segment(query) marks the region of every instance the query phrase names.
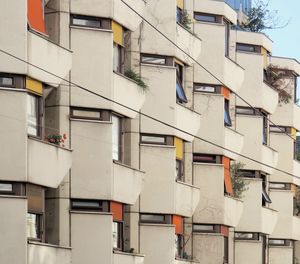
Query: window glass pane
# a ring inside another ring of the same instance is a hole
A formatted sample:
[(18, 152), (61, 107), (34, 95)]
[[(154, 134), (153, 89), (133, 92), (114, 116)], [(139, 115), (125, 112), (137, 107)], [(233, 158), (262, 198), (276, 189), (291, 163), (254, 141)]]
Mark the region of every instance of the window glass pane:
[(183, 10), (177, 7), (177, 11), (176, 22), (178, 23), (182, 23), (183, 17)]
[(13, 78), (11, 77), (0, 77), (0, 86), (13, 86)]
[(216, 163), (216, 157), (215, 155), (195, 154), (193, 156), (193, 162), (211, 163)]
[(38, 136), (38, 97), (31, 95), (27, 94), (27, 130), (28, 134), (36, 136)]
[(176, 90), (177, 100), (181, 103), (187, 103), (187, 99), (183, 88), (179, 80), (177, 78), (176, 86)]
[(244, 233), (236, 232), (235, 234), (235, 238), (244, 239), (254, 239), (254, 233)]
[(121, 47), (118, 45), (114, 43), (113, 48), (113, 69), (116, 73), (117, 72), (121, 73)]
[(120, 237), (119, 228), (119, 224), (121, 224), (117, 222), (113, 222), (112, 234), (113, 238), (113, 248), (118, 248), (120, 247), (119, 242), (119, 235)]
[(227, 100), (225, 100), (224, 109), (224, 122), (226, 126), (232, 126), (230, 115), (229, 110), (229, 101)]
[(27, 223), (27, 237), (32, 238), (39, 238), (39, 233), (40, 235), (39, 228), (39, 215), (30, 213), (27, 213), (27, 219), (26, 217)]
[(255, 52), (255, 47), (254, 45), (242, 44), (237, 44), (237, 45), (236, 47), (238, 51), (254, 52)]
[(114, 115), (112, 115), (112, 134), (113, 132), (112, 139), (112, 159), (115, 160), (121, 160), (121, 119), (118, 117)]
[(271, 126), (269, 127), (270, 131), (271, 132), (284, 133), (288, 132), (288, 128), (283, 126)]
[(198, 232), (215, 232), (215, 226), (213, 225), (206, 225), (198, 224), (194, 224), (193, 227), (193, 231)]
[(212, 86), (204, 85), (195, 85), (194, 88), (194, 90), (198, 92), (202, 92), (215, 93), (216, 91), (216, 87)]
[(270, 198), (265, 189), (262, 189), (262, 193), (263, 201), (267, 203), (272, 203), (271, 199)]
[(225, 30), (225, 56), (229, 56), (229, 48), (230, 32), (230, 26), (229, 22), (225, 21), (224, 20)]
[(183, 172), (183, 161), (181, 160), (176, 160), (176, 180), (182, 181), (184, 180), (183, 177), (184, 173)]
[(100, 112), (92, 111), (80, 110), (74, 109), (72, 113), (73, 115), (73, 116), (82, 118), (86, 118), (101, 119), (101, 115)]
[(147, 143), (159, 143), (164, 144), (166, 143), (166, 139), (165, 137), (155, 136), (148, 136), (142, 135), (141, 140), (142, 142)]
[(236, 113), (239, 114), (250, 115), (254, 115), (255, 113), (254, 109), (245, 107), (236, 107)]
[(208, 22), (215, 23), (216, 21), (216, 16), (203, 14), (195, 14), (194, 16), (195, 20), (204, 22)]
[(141, 214), (140, 216), (140, 220), (144, 222), (165, 222), (165, 217), (164, 215), (148, 214)]
[(287, 187), (285, 183), (269, 183), (269, 188), (272, 189), (287, 189)]
[(256, 171), (250, 170), (240, 170), (241, 174), (242, 177), (255, 178), (256, 176)]
[(13, 190), (13, 185), (8, 183), (0, 183), (0, 192), (12, 192)]
[(166, 59), (164, 58), (155, 57), (147, 56), (142, 56), (142, 63), (157, 64), (161, 65), (165, 65), (166, 63)]
[(276, 245), (285, 245), (285, 240), (283, 239), (269, 239), (269, 244)]
[(178, 234), (175, 234), (175, 257), (177, 257), (182, 258), (183, 248), (183, 236)]
[(101, 28), (101, 20), (99, 19), (88, 18), (78, 17), (73, 17), (72, 19), (72, 23), (73, 25), (89, 27), (96, 28)]
[(102, 207), (99, 201), (89, 201), (75, 200), (77, 201), (72, 201), (72, 207), (75, 208), (100, 208)]

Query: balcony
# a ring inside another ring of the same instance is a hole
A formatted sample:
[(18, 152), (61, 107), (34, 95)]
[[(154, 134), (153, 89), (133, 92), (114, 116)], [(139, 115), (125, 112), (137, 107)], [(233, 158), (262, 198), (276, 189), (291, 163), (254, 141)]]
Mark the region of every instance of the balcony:
[[(278, 213), (277, 211), (270, 208), (264, 207), (262, 207), (261, 210), (261, 220), (260, 218), (261, 223), (261, 227), (262, 233), (271, 234), (272, 234), (273, 231), (275, 227), (277, 220)], [(246, 207), (245, 211), (247, 209)]]
[(175, 187), (175, 214), (182, 215), (189, 217), (191, 217), (193, 214), (199, 202), (200, 198), (200, 189), (192, 185), (187, 184), (182, 182), (176, 182)]
[(272, 41), (268, 36), (263, 33), (252, 32), (246, 31), (242, 31), (238, 30), (236, 34), (237, 37), (236, 42), (238, 43), (242, 43), (256, 45), (264, 47), (267, 50), (271, 52), (272, 50), (272, 46), (273, 42)]
[(194, 221), (198, 223), (204, 223), (221, 224), (236, 227), (242, 214), (243, 210), (243, 202), (239, 200), (229, 196), (224, 196), (224, 169), (223, 165), (219, 164), (194, 163), (194, 177), (195, 185), (199, 186), (201, 191), (201, 199), (196, 210), (194, 214)]
[(227, 4), (222, 1), (215, 1), (207, 0), (203, 0), (201, 1), (196, 1), (194, 4), (194, 11), (196, 12), (200, 12), (205, 13), (222, 15), (229, 20), (234, 24), (236, 24), (237, 20), (237, 14), (235, 10), (234, 10)]
[(28, 242), (27, 248), (28, 252), (27, 251), (28, 259), (28, 264), (51, 264), (55, 263), (64, 264), (71, 264), (71, 248), (62, 247), (46, 244), (34, 242)]
[[(225, 127), (224, 143), (224, 147), (228, 149), (234, 150), (235, 152), (240, 153), (242, 149), (244, 142), (244, 136), (231, 128)], [(235, 160), (237, 159), (238, 155), (226, 150), (224, 150), (224, 155), (231, 158)]]
[[(177, 24), (176, 29), (176, 43), (184, 52), (189, 54), (192, 58), (197, 59), (198, 59), (199, 56), (201, 52), (201, 40), (196, 36), (179, 24)], [(176, 50), (175, 56), (181, 60), (186, 62), (190, 62), (187, 64), (192, 64), (194, 63), (191, 59), (187, 58), (186, 54), (184, 54), (181, 50), (177, 49)]]
[(237, 226), (241, 217), (243, 210), (243, 202), (240, 200), (233, 197), (228, 196), (224, 196), (224, 219), (223, 223), (228, 226)]
[[(86, 0), (83, 2), (79, 0), (74, 0), (76, 1), (72, 1), (71, 9), (70, 13), (102, 17), (107, 17), (111, 18), (131, 31), (135, 31), (141, 22), (141, 18), (122, 2), (117, 0), (108, 1), (96, 0)], [(129, 2), (129, 6), (136, 10), (139, 14), (143, 16), (145, 7), (145, 2), (140, 0), (132, 0)]]
[[(274, 113), (274, 112), (278, 105), (278, 92), (273, 88), (266, 83), (263, 79), (264, 62), (264, 58), (262, 54), (242, 52), (237, 52), (237, 61), (245, 70), (245, 81), (242, 86), (239, 92), (239, 95), (254, 107), (261, 108), (270, 113)], [(237, 105), (249, 107), (243, 100), (237, 98)]]
[(135, 118), (137, 116), (137, 112), (135, 112), (140, 110), (144, 103), (146, 97), (146, 93), (137, 83), (121, 74), (113, 73), (113, 89), (112, 96), (115, 101), (132, 109), (135, 110), (133, 111), (125, 107), (123, 107), (115, 103), (113, 103), (112, 109), (117, 112), (131, 118)]
[(194, 136), (191, 135), (196, 135), (198, 131), (200, 128), (200, 114), (182, 105), (176, 103), (175, 108), (175, 127), (181, 130), (188, 132), (190, 134), (187, 134), (178, 130), (174, 130), (174, 134), (178, 137), (190, 142), (194, 140)]
[(52, 42), (46, 38), (39, 35), (29, 30), (27, 35), (28, 41), (28, 62), (33, 65), (37, 66), (50, 72), (54, 74), (54, 76), (33, 66), (28, 65), (28, 75), (33, 78), (45, 83), (48, 83), (52, 86), (56, 87), (63, 81), (59, 78), (65, 78), (71, 68), (72, 64), (72, 55), (71, 51), (64, 48)]
[(223, 83), (225, 83), (227, 87), (228, 87), (234, 92), (238, 92), (240, 89), (244, 81), (244, 69), (238, 64), (230, 59), (226, 57), (224, 57), (224, 66), (222, 78)]
[(151, 213), (173, 214), (177, 214), (188, 217), (191, 217), (199, 201), (199, 190), (197, 187), (182, 182), (176, 181), (176, 165), (175, 146), (164, 146), (141, 144), (141, 168), (146, 171), (145, 186), (142, 192), (140, 201), (141, 211)]
[(39, 140), (32, 138), (28, 138), (28, 181), (32, 183), (49, 187), (53, 188), (57, 188), (63, 180), (66, 175), (71, 167), (72, 161), (72, 151), (68, 149), (64, 148)]
[(300, 130), (300, 107), (293, 103), (294, 102), (290, 102), (286, 104), (283, 104), (279, 107), (277, 109), (271, 119), (274, 123), (279, 124), (283, 126), (287, 126), (297, 128), (295, 129)]
[[(236, 126), (237, 130), (245, 136), (244, 145), (242, 150), (242, 154), (249, 157), (259, 161), (273, 167), (276, 167), (278, 162), (278, 152), (270, 147), (263, 144), (263, 134), (262, 136), (263, 126), (262, 117), (257, 116), (236, 115)], [(269, 174), (273, 174), (273, 169), (269, 167), (263, 165), (247, 159), (240, 157), (239, 160), (245, 164), (245, 169), (256, 170), (263, 171)], [(249, 129), (250, 126), (253, 129)]]
[(180, 259), (175, 259), (175, 260), (174, 264), (195, 264), (200, 262), (195, 262), (190, 260)]
[(278, 211), (273, 209), (262, 206), (262, 183), (261, 179), (245, 178), (248, 183), (248, 189), (245, 191), (243, 199), (244, 203), (244, 209), (240, 220), (238, 225), (236, 229), (237, 231), (252, 232), (260, 232), (266, 234), (272, 234), (274, 229), (277, 222), (278, 215)]
[(128, 253), (120, 252), (116, 252), (116, 250), (113, 254), (113, 264), (143, 264), (144, 262), (144, 257), (143, 255)]
[(123, 164), (114, 161), (113, 164), (113, 181), (112, 179), (113, 189), (112, 200), (116, 201), (120, 201), (127, 204), (134, 204), (138, 198), (138, 197), (142, 190), (144, 185), (144, 172), (137, 170)]

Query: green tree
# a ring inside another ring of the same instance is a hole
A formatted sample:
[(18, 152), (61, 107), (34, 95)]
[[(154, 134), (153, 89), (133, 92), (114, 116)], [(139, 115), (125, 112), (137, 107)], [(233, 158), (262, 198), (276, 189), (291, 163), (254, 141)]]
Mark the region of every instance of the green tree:
[(249, 184), (243, 177), (242, 169), (243, 169), (245, 165), (243, 163), (239, 162), (235, 162), (230, 165), (230, 173), (232, 181), (232, 185), (234, 194), (235, 197), (240, 199), (243, 198), (243, 194), (247, 189), (248, 191), (248, 184)]

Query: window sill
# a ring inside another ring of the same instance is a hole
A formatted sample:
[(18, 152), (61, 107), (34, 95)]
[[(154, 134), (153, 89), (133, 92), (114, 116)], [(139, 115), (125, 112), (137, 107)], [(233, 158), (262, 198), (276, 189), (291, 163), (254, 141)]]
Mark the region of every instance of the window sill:
[(145, 255), (134, 252), (131, 253), (129, 252), (122, 251), (117, 249), (113, 249), (113, 253), (116, 254), (124, 255), (133, 256), (141, 257), (145, 257)]
[(30, 244), (40, 245), (43, 246), (55, 248), (68, 249), (72, 250), (71, 249), (71, 247), (60, 246), (58, 245), (51, 244), (40, 242), (36, 240), (28, 239), (27, 243)]
[(67, 148), (63, 147), (49, 142), (41, 139), (40, 137), (36, 137), (31, 135), (28, 135), (28, 139), (33, 139), (31, 140), (37, 141), (41, 143), (50, 145), (51, 146), (59, 148), (65, 150), (72, 152), (74, 150)]

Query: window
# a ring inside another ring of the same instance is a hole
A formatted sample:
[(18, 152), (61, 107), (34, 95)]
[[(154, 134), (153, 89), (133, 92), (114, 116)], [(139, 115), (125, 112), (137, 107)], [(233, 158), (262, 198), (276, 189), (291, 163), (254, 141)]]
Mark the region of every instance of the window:
[(115, 43), (113, 45), (113, 70), (116, 72), (123, 74), (124, 72), (124, 48), (122, 46)]
[(73, 199), (75, 200), (71, 200), (71, 206), (72, 210), (86, 210), (90, 211), (94, 210), (104, 212), (108, 212), (109, 210), (109, 203), (108, 201), (94, 200), (89, 200), (77, 199)]
[(43, 240), (44, 226), (43, 221), (44, 223), (44, 212), (45, 208), (44, 201), (45, 201), (44, 190), (42, 187), (36, 185), (28, 184), (26, 186), (26, 194), (28, 206), (27, 221), (27, 235), (29, 239), (37, 240), (41, 241)]
[(141, 57), (141, 63), (147, 64), (160, 65), (172, 66), (173, 64), (173, 58), (171, 57), (156, 55), (146, 54), (142, 54)]
[(177, 23), (181, 24), (183, 20), (183, 10), (181, 8), (177, 7), (177, 11), (176, 20)]
[(217, 155), (205, 154), (193, 153), (193, 162), (208, 163), (215, 163), (220, 164), (221, 162), (221, 156)]
[(175, 63), (176, 71), (176, 91), (177, 101), (181, 103), (186, 103), (188, 102), (183, 87), (183, 66), (177, 63)]
[(1, 195), (2, 193), (6, 194), (7, 193), (13, 193), (13, 184), (11, 183), (0, 183), (0, 191)]
[(270, 239), (269, 237), (269, 246), (291, 246), (292, 242), (291, 244), (292, 241), (285, 239), (272, 239), (274, 238)]
[(40, 132), (39, 115), (39, 97), (29, 94), (27, 94), (27, 132), (29, 135), (36, 136), (40, 136)]
[(259, 46), (249, 44), (237, 43), (236, 46), (236, 50), (239, 51), (248, 52), (261, 53), (261, 47)]
[(267, 263), (267, 253), (268, 255), (267, 250), (268, 250), (267, 247), (267, 240), (266, 235), (261, 235), (262, 245), (262, 262), (263, 264)]
[(194, 91), (197, 92), (210, 93), (214, 93), (221, 92), (218, 90), (221, 90), (216, 88), (219, 88), (213, 85), (201, 84), (196, 84), (195, 82), (194, 87)]
[(196, 21), (212, 23), (221, 23), (222, 19), (222, 17), (217, 15), (204, 13), (196, 13), (196, 11), (194, 14), (194, 18)]
[(171, 136), (160, 135), (146, 134), (141, 134), (141, 138), (140, 139), (141, 143), (145, 144), (149, 144), (166, 145), (173, 145), (173, 137)]
[(291, 184), (289, 183), (284, 183), (270, 182), (269, 185), (269, 189), (274, 189), (287, 190), (291, 190)]
[(247, 115), (255, 115), (256, 113), (255, 109), (248, 107), (241, 107), (237, 106), (236, 109), (236, 114)]
[(291, 133), (291, 131), (290, 127), (281, 126), (277, 126), (271, 125), (269, 127), (270, 132), (279, 133)]
[(178, 258), (183, 258), (184, 256), (184, 239), (183, 235), (179, 234), (175, 234), (175, 257)]
[(235, 232), (235, 240), (259, 240), (259, 233), (247, 232)]
[(142, 213), (141, 215), (140, 213), (140, 222), (145, 223), (150, 223), (171, 224), (171, 215), (155, 214), (146, 214)]
[(208, 224), (193, 224), (193, 232), (198, 233), (196, 232), (203, 233), (219, 233), (220, 231), (220, 227), (218, 225)]
[(225, 32), (225, 56), (227, 57), (229, 56), (230, 40), (230, 22), (226, 20), (224, 20)]
[(229, 100), (225, 99), (224, 104), (224, 122), (225, 126), (227, 126), (231, 127), (232, 125), (230, 115), (229, 104)]
[(228, 236), (224, 236), (224, 252), (223, 263), (226, 264), (228, 263), (229, 259), (229, 241)]
[(0, 76), (0, 86), (3, 87), (14, 87), (14, 79), (13, 77), (5, 76)]
[(115, 249), (122, 250), (123, 248), (123, 224), (122, 222), (118, 222), (114, 221), (113, 224), (112, 234), (113, 238), (113, 248)]
[(113, 160), (122, 161), (122, 121), (121, 117), (114, 115), (112, 115), (112, 157)]
[(71, 109), (71, 118), (75, 119), (92, 120), (106, 121), (110, 121), (110, 112), (106, 110), (102, 110), (89, 108), (73, 107)]
[(27, 237), (30, 239), (37, 240), (41, 240), (42, 234), (42, 216), (38, 214), (34, 213), (27, 213), (26, 221), (27, 223)]
[(90, 16), (76, 15), (71, 15), (71, 25), (81, 27), (93, 28), (104, 29), (111, 29), (111, 20), (102, 18)]
[(183, 160), (178, 160), (177, 158), (176, 163), (176, 180), (180, 181), (184, 181), (184, 165)]
[(267, 113), (266, 113), (262, 111), (261, 113), (263, 118), (263, 142), (261, 142), (265, 145), (269, 144), (268, 143), (268, 118)]
[(267, 190), (266, 186), (267, 188), (266, 184), (267, 186), (266, 181), (266, 175), (262, 175), (262, 206), (266, 206), (266, 203), (272, 203), (272, 202), (268, 194), (266, 188)]

